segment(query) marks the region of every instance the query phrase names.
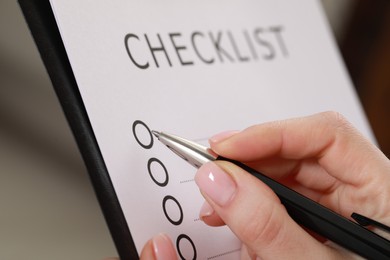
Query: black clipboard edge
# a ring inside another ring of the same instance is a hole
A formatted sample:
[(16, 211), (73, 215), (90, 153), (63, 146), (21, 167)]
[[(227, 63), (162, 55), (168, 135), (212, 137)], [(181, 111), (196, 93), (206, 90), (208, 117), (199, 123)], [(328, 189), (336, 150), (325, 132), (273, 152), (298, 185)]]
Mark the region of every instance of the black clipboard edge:
[(49, 0), (18, 0), (20, 6), (36, 44), (68, 122), (71, 128), (82, 156), (85, 163), (98, 200), (120, 258), (123, 259), (138, 259), (139, 257), (113, 186), (96, 140), (75, 79), (51, 8)]

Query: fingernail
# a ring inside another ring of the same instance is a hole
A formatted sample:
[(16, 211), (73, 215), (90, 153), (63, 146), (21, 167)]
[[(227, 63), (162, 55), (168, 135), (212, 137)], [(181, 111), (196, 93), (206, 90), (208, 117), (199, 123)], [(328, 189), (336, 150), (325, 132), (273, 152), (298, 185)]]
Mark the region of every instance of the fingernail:
[(210, 216), (214, 213), (214, 210), (211, 206), (207, 201), (205, 201), (200, 210), (200, 211), (199, 215), (200, 219), (206, 218)]
[(239, 132), (240, 131), (235, 130), (232, 130), (228, 131), (222, 132), (211, 137), (209, 140), (210, 143), (217, 143), (222, 141), (226, 139)]
[(172, 247), (171, 242), (168, 236), (166, 235), (161, 233), (153, 237), (152, 241), (154, 252), (154, 253), (156, 260), (166, 260), (175, 259), (176, 255), (175, 256), (173, 251), (172, 253)]
[(220, 206), (224, 206), (228, 204), (232, 198), (236, 190), (236, 185), (230, 176), (213, 162), (210, 162), (203, 165), (197, 172), (195, 176), (195, 181), (198, 186), (202, 192), (206, 194), (210, 199)]

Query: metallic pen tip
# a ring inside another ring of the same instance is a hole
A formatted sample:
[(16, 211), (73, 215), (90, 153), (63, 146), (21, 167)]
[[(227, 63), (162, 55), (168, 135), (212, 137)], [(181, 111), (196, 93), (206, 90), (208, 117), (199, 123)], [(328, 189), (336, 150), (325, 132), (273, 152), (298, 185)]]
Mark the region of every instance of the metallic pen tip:
[(158, 139), (160, 135), (160, 132), (154, 130), (150, 131), (154, 134), (153, 135), (157, 137)]

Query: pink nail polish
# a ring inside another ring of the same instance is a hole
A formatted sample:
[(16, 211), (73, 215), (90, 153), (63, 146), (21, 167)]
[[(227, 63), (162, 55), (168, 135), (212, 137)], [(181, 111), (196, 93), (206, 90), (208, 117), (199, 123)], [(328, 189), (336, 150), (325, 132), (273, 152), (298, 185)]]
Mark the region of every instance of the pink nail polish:
[(175, 259), (176, 255), (174, 251), (173, 252), (173, 247), (172, 243), (167, 235), (161, 233), (153, 237), (152, 241), (154, 253), (156, 260), (168, 260)]
[(211, 137), (209, 140), (210, 143), (217, 143), (222, 141), (226, 139), (239, 132), (240, 131), (234, 130), (230, 130), (232, 131), (228, 131), (222, 132)]
[(228, 204), (234, 195), (236, 190), (236, 185), (230, 175), (224, 171), (213, 162), (210, 162), (203, 165), (197, 172), (195, 176), (195, 181), (199, 188), (203, 192), (213, 201), (220, 206), (224, 206)]

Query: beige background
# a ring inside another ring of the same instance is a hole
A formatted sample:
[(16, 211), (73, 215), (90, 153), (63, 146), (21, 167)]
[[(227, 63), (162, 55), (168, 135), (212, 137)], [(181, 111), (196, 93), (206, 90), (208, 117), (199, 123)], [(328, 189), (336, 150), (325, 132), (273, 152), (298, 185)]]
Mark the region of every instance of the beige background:
[[(35, 46), (16, 0), (0, 0), (0, 7), (0, 259), (102, 259), (107, 256), (117, 255), (115, 249), (94, 194), (78, 150)], [(322, 0), (336, 37), (342, 36), (345, 21), (348, 17), (348, 8), (352, 1)]]

